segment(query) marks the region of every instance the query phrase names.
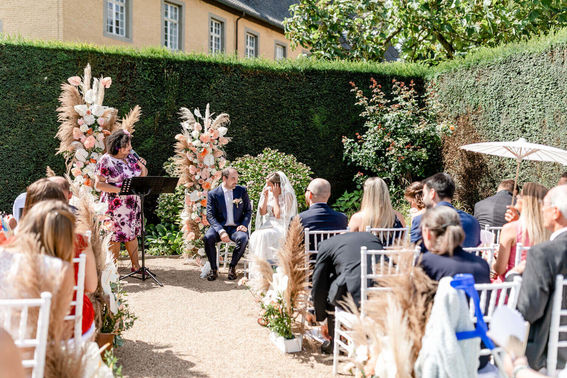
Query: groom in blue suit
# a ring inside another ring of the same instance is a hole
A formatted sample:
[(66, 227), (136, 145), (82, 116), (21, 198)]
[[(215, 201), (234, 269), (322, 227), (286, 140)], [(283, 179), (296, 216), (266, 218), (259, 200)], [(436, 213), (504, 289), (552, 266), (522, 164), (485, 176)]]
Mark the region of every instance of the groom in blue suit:
[(247, 246), (249, 237), (247, 228), (250, 222), (252, 211), (248, 194), (245, 187), (237, 185), (238, 181), (238, 172), (233, 168), (227, 168), (222, 171), (222, 184), (208, 193), (207, 208), (207, 219), (211, 226), (204, 236), (205, 251), (211, 266), (211, 271), (206, 279), (213, 282), (218, 276), (216, 243), (220, 241), (227, 242), (234, 241), (236, 245), (229, 268), (228, 279), (233, 280), (237, 279), (236, 266)]

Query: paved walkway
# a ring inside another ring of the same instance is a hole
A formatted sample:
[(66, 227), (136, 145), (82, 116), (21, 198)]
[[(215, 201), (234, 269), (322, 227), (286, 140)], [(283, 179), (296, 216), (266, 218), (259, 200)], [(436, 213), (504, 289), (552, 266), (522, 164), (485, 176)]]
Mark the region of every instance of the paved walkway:
[[(184, 265), (182, 260), (176, 257), (147, 258), (147, 265), (163, 283), (165, 287), (160, 287), (151, 280), (142, 281), (128, 278), (124, 287), (128, 293), (128, 302), (138, 318), (133, 328), (124, 334), (125, 343), (115, 351), (123, 368), (123, 375), (133, 377), (327, 377), (332, 376), (332, 360), (325, 355), (314, 352), (315, 348), (311, 345), (306, 345), (301, 353), (284, 355), (270, 342), (268, 330), (257, 324), (258, 305), (246, 288), (238, 287), (235, 281), (226, 281), (226, 272), (222, 270), (218, 281), (210, 282), (199, 278), (199, 270), (196, 266)], [(126, 261), (120, 261), (120, 274), (127, 273)]]

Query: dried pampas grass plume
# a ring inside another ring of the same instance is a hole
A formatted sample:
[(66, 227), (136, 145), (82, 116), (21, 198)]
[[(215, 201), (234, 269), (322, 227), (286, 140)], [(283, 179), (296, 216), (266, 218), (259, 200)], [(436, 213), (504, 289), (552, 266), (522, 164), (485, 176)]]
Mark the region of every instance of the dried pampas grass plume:
[(58, 120), (60, 124), (56, 137), (61, 142), (56, 154), (60, 154), (66, 152), (71, 152), (74, 150), (71, 144), (74, 142), (73, 133), (73, 128), (77, 126), (77, 122), (80, 116), (74, 109), (74, 105), (83, 105), (84, 103), (83, 99), (78, 90), (75, 86), (65, 83), (60, 86), (62, 91), (59, 97), (60, 106), (56, 109), (58, 113)]
[(128, 114), (127, 116), (123, 118), (121, 124), (121, 128), (130, 133), (131, 134), (133, 134), (135, 130), (134, 127), (135, 123), (139, 121), (141, 114), (141, 109), (139, 105), (136, 105)]
[(46, 177), (52, 177), (57, 176), (55, 172), (52, 170), (50, 166), (47, 166), (46, 169)]
[(304, 314), (306, 310), (308, 299), (308, 260), (304, 245), (304, 236), (303, 229), (299, 217), (295, 217), (292, 221), (288, 230), (285, 242), (283, 246), (278, 252), (278, 266), (282, 268), (284, 274), (288, 276), (288, 285), (284, 293), (284, 298), (287, 308), (288, 314), (292, 315), (292, 309), (299, 314)]
[(253, 256), (252, 262), (252, 266), (254, 266), (255, 273), (250, 281), (250, 287), (257, 293), (266, 293), (268, 290), (272, 281), (273, 275), (273, 269), (269, 262), (262, 258), (257, 256)]

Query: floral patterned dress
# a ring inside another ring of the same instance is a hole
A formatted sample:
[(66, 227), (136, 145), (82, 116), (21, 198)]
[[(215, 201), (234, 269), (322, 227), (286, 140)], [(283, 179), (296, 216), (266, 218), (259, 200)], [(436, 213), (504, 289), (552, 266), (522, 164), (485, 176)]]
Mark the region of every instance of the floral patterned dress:
[[(108, 207), (106, 213), (110, 218), (113, 224), (113, 231), (112, 242), (127, 242), (136, 238), (141, 233), (141, 206), (139, 197), (134, 195), (119, 195), (116, 193), (102, 192), (101, 198), (101, 202), (106, 203)], [(136, 158), (130, 153), (125, 160), (115, 158), (108, 154), (104, 154), (97, 165), (97, 174), (106, 179), (107, 183), (121, 188), (124, 179), (140, 176), (141, 170), (137, 163)]]

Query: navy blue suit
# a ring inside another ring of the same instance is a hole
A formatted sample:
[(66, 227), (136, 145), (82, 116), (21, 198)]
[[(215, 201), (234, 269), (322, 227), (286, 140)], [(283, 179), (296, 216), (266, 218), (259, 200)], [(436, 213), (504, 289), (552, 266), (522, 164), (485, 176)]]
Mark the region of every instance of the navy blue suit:
[(308, 228), (311, 230), (342, 230), (347, 228), (348, 224), (348, 219), (345, 214), (333, 210), (325, 203), (319, 202), (311, 205), (309, 209), (300, 213), (299, 216), (302, 224), (304, 228)]
[[(233, 253), (230, 265), (235, 266), (243, 255), (248, 242), (249, 236), (247, 232), (235, 231), (239, 225), (249, 226), (252, 212), (250, 201), (246, 188), (238, 185), (233, 190), (233, 216), (235, 226), (225, 226), (226, 223), (227, 213), (225, 198), (222, 186), (219, 186), (208, 193), (207, 206), (207, 219), (211, 226), (204, 236), (205, 251), (212, 269), (216, 271), (217, 267), (216, 258), (217, 260), (216, 243), (220, 241), (220, 234), (223, 229), (226, 231), (230, 239), (237, 244)], [(238, 204), (234, 203), (238, 199), (242, 200)]]
[[(457, 211), (463, 229), (465, 234), (465, 239), (462, 245), (463, 248), (475, 247), (479, 246), (481, 242), (480, 237), (480, 226), (478, 221), (471, 215), (463, 211), (454, 208), (449, 202), (442, 201), (437, 204), (437, 206), (447, 206)], [(413, 220), (410, 234), (412, 243), (416, 243), (422, 240), (421, 221), (422, 215), (418, 215)]]
[(469, 273), (473, 275), (476, 283), (490, 283), (490, 269), (488, 263), (480, 257), (468, 252), (464, 251), (461, 247), (457, 247), (453, 252), (453, 256), (445, 255), (438, 255), (428, 251), (421, 255), (421, 259), (419, 264), (428, 276), (433, 280), (438, 281), (442, 278), (448, 276), (453, 276), (462, 273)]

